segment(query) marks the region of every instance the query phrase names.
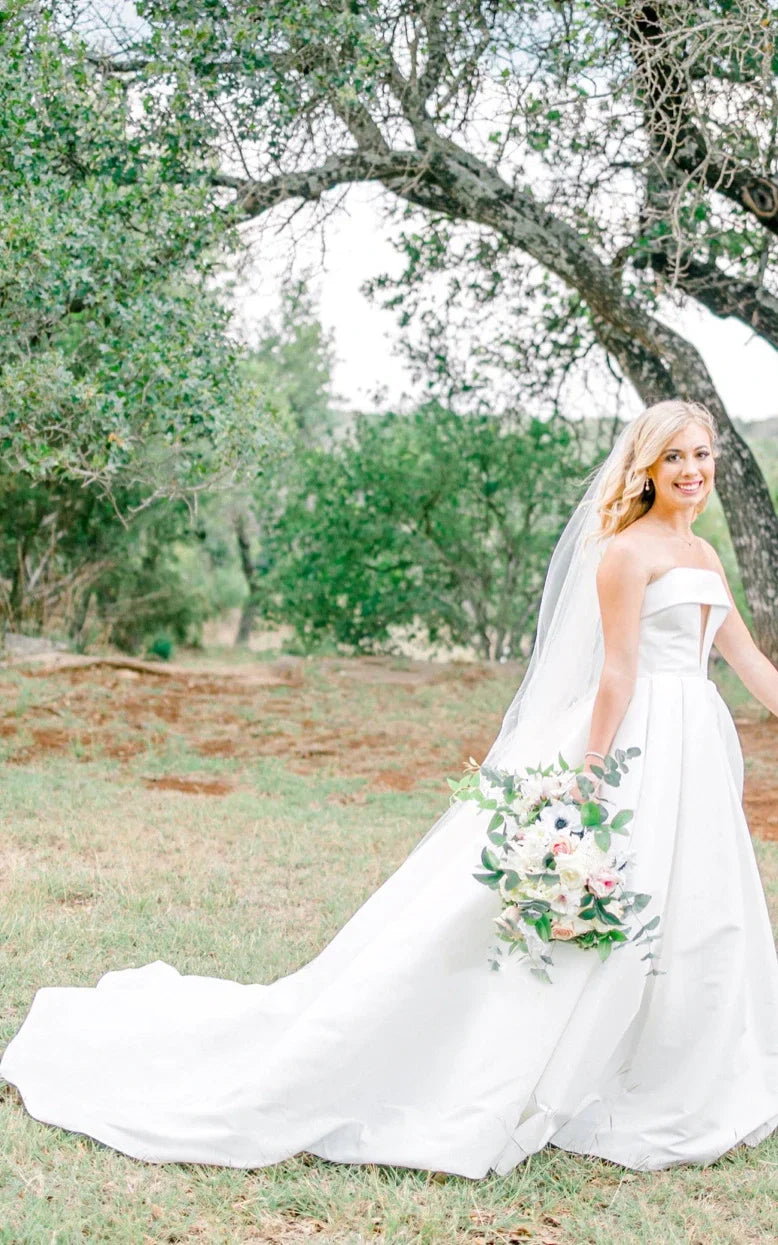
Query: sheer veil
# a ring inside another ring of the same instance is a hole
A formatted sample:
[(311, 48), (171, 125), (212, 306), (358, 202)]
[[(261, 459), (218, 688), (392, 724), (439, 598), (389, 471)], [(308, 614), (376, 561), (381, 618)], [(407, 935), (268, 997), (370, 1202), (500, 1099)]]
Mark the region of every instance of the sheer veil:
[[(544, 731), (579, 701), (595, 693), (599, 680), (603, 657), (602, 633), (596, 587), (596, 572), (607, 542), (598, 539), (599, 520), (597, 510), (602, 486), (631, 431), (628, 423), (619, 433), (607, 457), (591, 477), (586, 490), (558, 540), (548, 568), (539, 611), (535, 644), (524, 678), (506, 712), (499, 732), (482, 764), (495, 769), (512, 769), (511, 762), (537, 764), (537, 757), (525, 755), (541, 725)], [(455, 803), (430, 829), (417, 848), (446, 825), (451, 817), (463, 812), (469, 806)]]
[(620, 432), (605, 460), (590, 478), (589, 485), (558, 540), (549, 564), (539, 609), (535, 643), (524, 678), (505, 714), (501, 727), (484, 763), (497, 768), (513, 749), (519, 733), (529, 734), (533, 722), (553, 720), (577, 702), (596, 691), (603, 660), (602, 632), (596, 586), (596, 572), (607, 543), (598, 538), (599, 519), (597, 509), (603, 483), (621, 452), (631, 427), (627, 424)]

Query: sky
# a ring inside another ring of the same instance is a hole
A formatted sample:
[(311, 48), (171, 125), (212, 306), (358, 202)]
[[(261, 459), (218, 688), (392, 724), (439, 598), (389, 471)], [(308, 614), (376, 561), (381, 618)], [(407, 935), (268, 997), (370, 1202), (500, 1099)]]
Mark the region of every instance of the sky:
[[(322, 234), (306, 230), (304, 212), (291, 230), (264, 227), (252, 245), (250, 261), (239, 285), (238, 323), (248, 342), (256, 338), (265, 319), (277, 311), (284, 277), (289, 273), (291, 260), (296, 274), (310, 273), (322, 323), (333, 334), (336, 361), (333, 379), (337, 403), (346, 409), (363, 410), (409, 405), (419, 392), (397, 349), (400, 336), (394, 313), (369, 300), (360, 290), (365, 281), (384, 272), (397, 273), (402, 263), (392, 245), (379, 206), (384, 192), (375, 185), (357, 185), (348, 190), (340, 210), (332, 213)], [(731, 417), (750, 421), (778, 415), (778, 353), (737, 320), (719, 320), (694, 304), (680, 314), (670, 307), (664, 318), (697, 345)], [(111, 28), (141, 33), (143, 26), (131, 0), (96, 0), (85, 6), (85, 26), (100, 43), (111, 46)], [(581, 413), (586, 415), (584, 390)]]
[[(380, 211), (381, 193), (378, 187), (356, 186), (350, 189), (340, 210), (332, 213), (321, 232), (307, 229), (304, 222), (291, 235), (282, 229), (265, 229), (252, 240), (249, 265), (239, 285), (238, 317), (242, 332), (249, 341), (259, 333), (263, 320), (277, 310), (282, 283), (293, 255), (293, 272), (311, 274), (311, 287), (318, 302), (322, 323), (333, 333), (335, 353), (334, 389), (343, 408), (366, 410), (408, 403), (416, 392), (408, 369), (397, 350), (400, 336), (395, 313), (385, 310), (360, 291), (365, 281), (384, 272), (396, 273), (402, 268)], [(695, 305), (680, 314), (669, 306), (663, 317), (697, 345), (731, 417), (750, 421), (778, 415), (778, 353), (736, 319), (720, 320)]]

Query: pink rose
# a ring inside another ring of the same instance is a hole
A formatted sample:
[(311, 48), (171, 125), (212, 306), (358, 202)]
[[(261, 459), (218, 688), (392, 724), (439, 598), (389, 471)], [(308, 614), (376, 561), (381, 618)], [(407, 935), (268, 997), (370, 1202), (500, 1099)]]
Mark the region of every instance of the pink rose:
[(576, 937), (577, 933), (571, 924), (567, 924), (559, 922), (552, 922), (552, 938), (559, 940), (569, 940)]
[(588, 889), (598, 898), (606, 898), (613, 893), (618, 883), (618, 878), (614, 873), (608, 870), (602, 870), (590, 876), (587, 883)]
[(574, 848), (569, 839), (560, 837), (552, 841), (551, 846), (552, 853), (556, 856), (562, 854), (572, 854)]

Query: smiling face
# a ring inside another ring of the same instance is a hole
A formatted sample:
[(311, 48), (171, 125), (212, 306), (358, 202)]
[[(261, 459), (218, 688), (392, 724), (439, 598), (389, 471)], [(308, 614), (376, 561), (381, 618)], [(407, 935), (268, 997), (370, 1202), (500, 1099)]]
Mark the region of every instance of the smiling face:
[(694, 510), (702, 504), (713, 488), (715, 468), (709, 432), (704, 426), (691, 421), (673, 436), (659, 457), (651, 466), (648, 473), (655, 485), (654, 506), (663, 509), (687, 509)]

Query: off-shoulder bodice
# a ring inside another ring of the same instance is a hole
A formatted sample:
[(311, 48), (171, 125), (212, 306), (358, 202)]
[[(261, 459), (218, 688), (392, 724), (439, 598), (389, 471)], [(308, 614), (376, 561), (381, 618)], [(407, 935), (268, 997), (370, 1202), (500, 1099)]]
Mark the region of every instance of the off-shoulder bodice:
[(674, 567), (647, 585), (641, 611), (638, 674), (672, 673), (706, 675), (712, 641), (731, 607), (722, 578), (716, 571), (704, 568)]

